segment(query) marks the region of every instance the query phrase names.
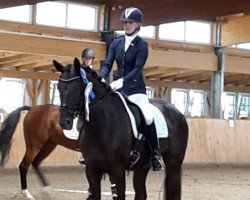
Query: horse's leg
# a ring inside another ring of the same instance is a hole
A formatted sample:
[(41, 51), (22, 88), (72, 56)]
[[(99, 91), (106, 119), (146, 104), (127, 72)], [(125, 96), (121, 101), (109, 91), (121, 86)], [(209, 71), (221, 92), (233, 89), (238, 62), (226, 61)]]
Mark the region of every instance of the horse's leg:
[(164, 195), (164, 200), (180, 200), (181, 198), (181, 163), (178, 161), (175, 160), (178, 158), (172, 159), (174, 158), (169, 158), (167, 159), (163, 157), (163, 160), (166, 167), (165, 168), (165, 180)]
[(117, 197), (115, 196), (113, 196), (113, 199), (118, 200), (125, 200), (126, 181), (125, 180), (125, 169), (121, 169), (115, 168), (110, 176), (111, 176), (111, 179), (110, 179), (113, 186), (116, 190)]
[(135, 200), (143, 200), (147, 199), (146, 184), (146, 179), (150, 168), (139, 168), (134, 170), (133, 183), (134, 188), (135, 192)]
[(97, 170), (96, 170), (94, 166), (89, 166), (91, 167), (86, 166), (85, 170), (87, 179), (88, 179), (89, 187), (89, 191), (90, 193), (88, 198), (86, 199), (89, 200), (100, 200), (101, 198), (101, 181), (103, 174), (101, 171)]
[(34, 148), (26, 148), (26, 152), (19, 166), (20, 177), (21, 181), (21, 188), (22, 192), (28, 199), (32, 199), (33, 197), (29, 192), (27, 188), (27, 174), (29, 167), (33, 161), (39, 150), (40, 149)]
[(43, 185), (43, 186), (47, 186), (48, 184), (48, 183), (44, 175), (40, 169), (39, 166), (44, 159), (49, 156), (52, 151), (54, 150), (57, 145), (51, 142), (48, 142), (44, 144), (44, 145), (36, 156), (33, 162), (32, 163), (33, 167), (35, 170), (41, 181)]

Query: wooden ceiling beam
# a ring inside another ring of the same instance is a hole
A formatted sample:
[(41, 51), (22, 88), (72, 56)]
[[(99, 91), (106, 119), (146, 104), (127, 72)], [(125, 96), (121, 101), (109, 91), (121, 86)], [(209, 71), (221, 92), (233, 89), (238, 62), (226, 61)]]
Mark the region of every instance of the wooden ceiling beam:
[(236, 44), (245, 43), (250, 42), (250, 33), (249, 35), (250, 29), (250, 15), (246, 15), (248, 16), (244, 16), (236, 18), (229, 20), (224, 24), (223, 25), (221, 29), (221, 45), (224, 46), (228, 46)]
[[(152, 68), (151, 66), (150, 70), (151, 69), (149, 72), (148, 70), (144, 73), (146, 77), (146, 78), (151, 79), (151, 78), (155, 78), (159, 79), (161, 77), (165, 75), (174, 74), (176, 74), (180, 72), (181, 71), (185, 71), (185, 69), (175, 68), (158, 67), (156, 67)], [(148, 69), (150, 68), (145, 68)]]
[(164, 40), (154, 39), (147, 39), (148, 45), (151, 48), (157, 50), (166, 50), (164, 51), (173, 50), (190, 52), (203, 53), (214, 53), (214, 47), (213, 49), (212, 45), (205, 45), (199, 44), (183, 43), (177, 42)]
[(0, 57), (0, 63), (7, 63), (14, 60), (19, 60), (23, 58), (25, 58), (33, 55), (21, 53), (11, 53), (11, 54)]
[(154, 67), (152, 68), (146, 68), (148, 69), (144, 71), (144, 76), (148, 77), (154, 75), (152, 76), (156, 76), (162, 73), (160, 67)]
[(196, 70), (204, 70), (213, 71), (217, 70), (217, 57), (212, 53), (201, 53), (191, 52), (181, 51), (171, 50), (167, 51), (163, 50), (159, 50), (149, 49), (149, 56), (146, 64), (150, 66), (158, 66), (168, 68), (182, 68)]
[(190, 88), (198, 90), (210, 90), (210, 85), (208, 84), (198, 84), (194, 83), (180, 82), (166, 81), (160, 80), (162, 81), (156, 80), (147, 80), (145, 81), (146, 85), (154, 87), (164, 87), (177, 88), (190, 89)]
[(182, 73), (184, 74), (179, 74), (175, 77), (174, 77), (173, 81), (188, 80), (197, 79), (197, 78), (202, 76), (204, 72), (196, 71), (198, 72), (194, 71), (191, 71), (193, 72)]
[(18, 53), (14, 52), (2, 51), (0, 48), (0, 58), (2, 58), (15, 55)]
[(36, 59), (24, 64), (22, 63), (18, 65), (15, 65), (15, 68), (18, 70), (27, 69), (37, 71), (43, 70), (41, 71), (46, 71), (49, 70), (50, 72), (52, 67), (53, 69), (53, 61), (54, 59), (59, 61), (60, 63), (65, 64), (71, 63), (73, 62), (73, 58), (71, 57), (39, 57), (38, 55), (37, 59)]
[(190, 70), (188, 69), (178, 69), (174, 71), (166, 72), (166, 73), (159, 76), (160, 81), (161, 80), (168, 79), (172, 79), (177, 76), (183, 74), (187, 73), (188, 72), (189, 74)]
[[(211, 81), (212, 73), (213, 72), (211, 72), (207, 71), (209, 72), (204, 72), (194, 77), (193, 78), (197, 80), (198, 80), (198, 82), (204, 81), (206, 79), (210, 81)], [(192, 80), (191, 76), (190, 78), (187, 78), (187, 81), (191, 81)]]
[(101, 40), (98, 32), (84, 31), (77, 30), (64, 28), (54, 27), (49, 26), (28, 24), (24, 23), (11, 22), (1, 21), (0, 19), (0, 24), (1, 30), (11, 31), (12, 32), (25, 33), (41, 35), (49, 35), (59, 37), (68, 37), (78, 39), (84, 39), (97, 41)]
[(8, 59), (8, 61), (2, 62), (0, 60), (0, 69), (2, 68), (15, 67), (21, 65), (23, 65), (38, 61), (40, 59), (36, 56), (31, 54), (19, 54), (21, 55), (13, 56), (13, 59)]
[(249, 82), (250, 78), (250, 75), (242, 74), (239, 75), (235, 75), (234, 77), (229, 78), (225, 77), (225, 84), (236, 84), (242, 82), (240, 83), (245, 82), (247, 81), (248, 84), (250, 81)]
[(96, 56), (96, 60), (103, 60), (106, 56), (106, 44), (103, 42), (95, 41), (95, 42), (87, 40), (67, 39), (63, 38), (51, 37), (39, 36), (27, 34), (23, 34), (0, 31), (0, 49), (2, 50), (28, 53), (53, 56), (68, 56), (75, 57), (79, 56), (84, 48), (91, 48), (95, 49)]
[(225, 59), (225, 72), (238, 73), (246, 74), (250, 74), (250, 67), (249, 69), (250, 58), (245, 57), (233, 56), (226, 56)]
[[(167, 81), (151, 80), (147, 80), (145, 81), (147, 86), (158, 87), (178, 88), (184, 89), (188, 89), (192, 88), (194, 90), (200, 90), (209, 91), (211, 90), (211, 86), (210, 83), (201, 83), (199, 84), (195, 83), (179, 82)], [(240, 86), (225, 85), (224, 87), (224, 91), (227, 92), (237, 92), (246, 93), (250, 93), (250, 86), (244, 86), (238, 87)]]
[(21, 71), (4, 70), (0, 70), (0, 77), (9, 77), (13, 78), (28, 79), (33, 79), (50, 80), (57, 80), (59, 76), (59, 73), (55, 73), (41, 72)]
[(235, 75), (231, 75), (229, 76), (225, 75), (224, 82), (227, 83), (233, 82), (238, 80), (239, 79), (243, 78), (244, 76), (245, 78), (244, 74), (233, 74)]

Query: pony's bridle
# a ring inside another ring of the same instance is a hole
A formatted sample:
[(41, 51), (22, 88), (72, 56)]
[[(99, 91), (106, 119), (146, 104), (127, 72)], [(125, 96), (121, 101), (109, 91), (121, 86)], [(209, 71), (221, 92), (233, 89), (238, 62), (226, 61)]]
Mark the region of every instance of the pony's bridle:
[[(69, 108), (66, 103), (62, 103), (60, 106), (61, 111), (62, 110), (65, 110), (70, 116), (74, 118), (78, 116), (79, 115), (81, 111), (80, 110), (82, 106), (82, 96), (81, 94), (80, 104), (79, 108)], [(69, 79), (65, 79), (60, 77), (59, 80), (63, 82), (69, 82), (79, 79), (81, 79), (81, 76), (75, 76), (77, 77), (73, 77)], [(74, 111), (73, 116), (72, 113), (69, 111), (72, 110)]]

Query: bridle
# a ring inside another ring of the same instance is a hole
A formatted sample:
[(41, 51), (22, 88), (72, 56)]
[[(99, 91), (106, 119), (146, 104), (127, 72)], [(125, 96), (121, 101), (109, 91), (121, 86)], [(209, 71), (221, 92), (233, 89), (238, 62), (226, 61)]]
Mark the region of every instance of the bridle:
[[(70, 116), (74, 118), (78, 116), (81, 112), (80, 110), (82, 106), (82, 94), (81, 96), (79, 109), (77, 108), (69, 108), (66, 103), (61, 104), (60, 107), (61, 110), (65, 110)], [(75, 76), (77, 77), (73, 77), (69, 79), (65, 79), (60, 77), (59, 80), (63, 82), (69, 82), (79, 79), (81, 79), (81, 76)], [(73, 114), (69, 111), (72, 110), (75, 112)]]
[[(74, 118), (81, 114), (86, 112), (83, 105), (85, 101), (82, 99), (86, 97), (83, 95), (81, 95), (80, 103), (79, 108), (69, 108), (67, 104), (65, 103), (63, 103), (60, 107), (60, 109), (65, 110), (70, 116)], [(91, 108), (91, 110), (95, 108), (97, 106), (108, 96), (112, 93), (111, 89), (110, 91), (106, 92), (102, 97), (95, 101), (89, 103), (89, 111)], [(71, 77), (73, 78), (65, 79), (60, 77), (59, 80), (63, 82), (67, 82), (67, 83), (78, 79), (82, 79), (82, 74), (81, 76)], [(83, 81), (82, 83), (86, 85), (86, 84), (83, 79)], [(72, 111), (73, 109), (74, 113), (70, 112), (71, 109)], [(85, 89), (86, 91), (86, 88)]]

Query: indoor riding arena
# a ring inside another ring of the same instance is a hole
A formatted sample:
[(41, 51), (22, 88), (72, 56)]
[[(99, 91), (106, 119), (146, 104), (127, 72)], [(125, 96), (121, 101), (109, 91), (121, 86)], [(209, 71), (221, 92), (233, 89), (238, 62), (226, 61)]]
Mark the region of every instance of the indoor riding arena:
[[(146, 180), (147, 200), (250, 200), (250, 63), (250, 3), (245, 0), (209, 1), (182, 0), (134, 1), (101, 0), (47, 1), (43, 0), (15, 1), (2, 0), (0, 4), (0, 166), (0, 200), (22, 200), (27, 199), (48, 200), (71, 199), (69, 200), (87, 199), (89, 195), (89, 185), (85, 172), (86, 167), (79, 164), (81, 156), (78, 146), (78, 136), (75, 127), (69, 131), (71, 138), (66, 138), (59, 124), (59, 117), (54, 118), (57, 129), (48, 128), (52, 115), (59, 116), (60, 97), (57, 87), (59, 75), (53, 64), (53, 60), (65, 64), (73, 64), (75, 58), (81, 59), (82, 49), (91, 48), (95, 51), (94, 69), (99, 73), (112, 41), (124, 34), (120, 17), (126, 7), (137, 7), (143, 12), (143, 22), (139, 34), (148, 44), (148, 57), (143, 73), (149, 98), (160, 98), (173, 104), (186, 118), (189, 131), (185, 157), (182, 165), (181, 198), (169, 199), (164, 196), (165, 165), (161, 171), (150, 170)], [(101, 199), (112, 199), (111, 185), (109, 175), (105, 173), (101, 182)], [(133, 184), (133, 170), (126, 173), (126, 200), (136, 199)], [(107, 82), (112, 82), (113, 76), (118, 70), (115, 62)], [(31, 115), (33, 107), (38, 109), (38, 116)], [(57, 130), (60, 137), (55, 134), (52, 130)], [(44, 115), (46, 109), (50, 111), (48, 115)], [(13, 133), (6, 131), (13, 128)], [(40, 131), (42, 135), (35, 135)]]

